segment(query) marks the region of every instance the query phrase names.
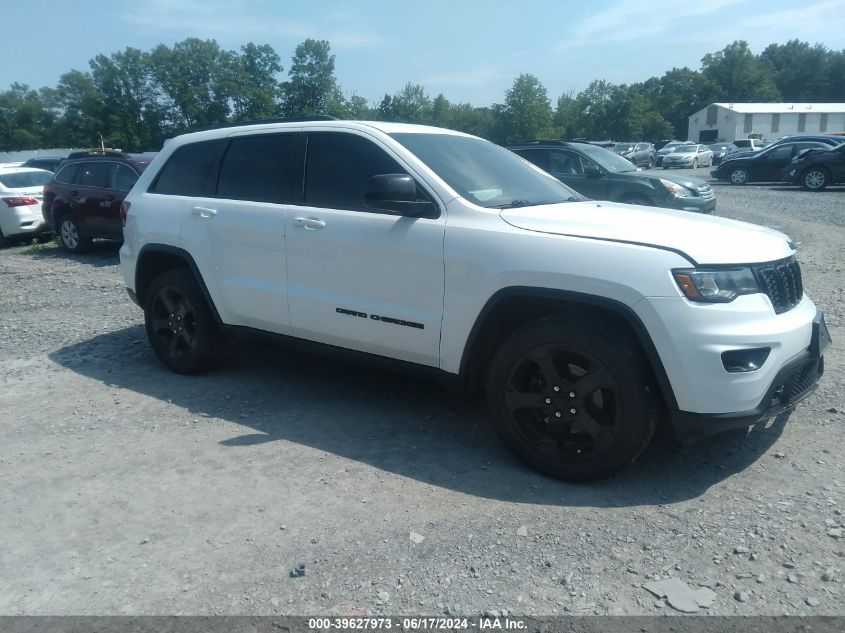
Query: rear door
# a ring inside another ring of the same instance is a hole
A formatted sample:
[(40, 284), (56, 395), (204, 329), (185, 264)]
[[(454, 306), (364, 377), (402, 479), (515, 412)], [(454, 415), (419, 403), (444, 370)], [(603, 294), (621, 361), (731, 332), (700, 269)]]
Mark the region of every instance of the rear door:
[[(76, 186), (71, 189), (70, 196), (75, 202), (75, 215), (79, 223), (80, 230), (87, 235), (112, 235), (116, 232), (112, 219), (112, 204), (114, 200), (114, 194), (110, 188), (114, 163), (109, 161), (87, 161), (80, 164), (76, 177)], [(117, 228), (120, 233), (120, 224)]]
[[(442, 208), (437, 218), (406, 217), (372, 210), (363, 203), (368, 179), (379, 174), (410, 173), (378, 139), (351, 132), (308, 132), (304, 202), (288, 210), (285, 230), (286, 236), (289, 304), (293, 333), (298, 337), (431, 366), (438, 366), (444, 285), (443, 241), (446, 216)], [(420, 197), (434, 199), (414, 173)]]
[(285, 217), (288, 204), (302, 198), (303, 136), (297, 131), (258, 134), (234, 133), (220, 156), (219, 169), (211, 178), (216, 184), (208, 184), (208, 195), (190, 197), (180, 235), (183, 247), (193, 255), (224, 323), (284, 334), (290, 334), (290, 322), (287, 301), (287, 276), (285, 256)]

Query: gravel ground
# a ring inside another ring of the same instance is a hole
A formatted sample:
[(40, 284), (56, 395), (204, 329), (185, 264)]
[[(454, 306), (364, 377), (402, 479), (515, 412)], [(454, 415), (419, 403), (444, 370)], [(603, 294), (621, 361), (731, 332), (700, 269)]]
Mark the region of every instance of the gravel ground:
[[(845, 188), (813, 194), (771, 184), (740, 188), (716, 184), (719, 214), (777, 227), (799, 240), (806, 290), (824, 311), (836, 345), (826, 354), (827, 373), (818, 392), (788, 417), (777, 418), (766, 428), (727, 433), (685, 449), (660, 436), (633, 466), (609, 481), (575, 486), (544, 478), (518, 464), (495, 438), (482, 406), (415, 379), (284, 350), (241, 348), (226, 367), (198, 378), (170, 375), (153, 358), (143, 334), (141, 312), (125, 297), (114, 246), (104, 243), (87, 256), (68, 256), (51, 243), (0, 250), (0, 614), (339, 614), (378, 613), (654, 614), (701, 610), (713, 614), (845, 614), (845, 519), (843, 515), (843, 389)], [(302, 563), (304, 576), (290, 575)]]

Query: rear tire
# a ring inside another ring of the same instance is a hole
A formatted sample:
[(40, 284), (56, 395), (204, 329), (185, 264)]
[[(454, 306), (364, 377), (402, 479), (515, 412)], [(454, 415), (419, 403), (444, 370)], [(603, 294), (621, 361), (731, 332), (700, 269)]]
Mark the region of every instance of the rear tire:
[(653, 435), (656, 424), (655, 407), (647, 378), (650, 374), (637, 347), (626, 338), (615, 335), (599, 326), (587, 326), (569, 319), (557, 317), (532, 322), (508, 337), (495, 354), (488, 377), (487, 398), (495, 430), (507, 447), (523, 462), (545, 474), (562, 480), (580, 482), (604, 478), (627, 466), (644, 450)]
[(816, 167), (812, 167), (804, 171), (801, 177), (801, 182), (802, 186), (805, 190), (814, 192), (823, 191), (828, 185), (830, 181), (830, 178), (826, 170)]
[(77, 222), (70, 216), (66, 216), (60, 219), (57, 232), (62, 246), (70, 252), (79, 253), (86, 251), (91, 247), (92, 242), (91, 238), (82, 237)]
[(148, 339), (155, 353), (164, 365), (173, 371), (184, 374), (195, 374), (208, 370), (215, 364), (221, 343), (220, 332), (215, 319), (192, 273), (185, 269), (173, 269), (160, 274), (151, 283), (144, 301), (145, 326)]

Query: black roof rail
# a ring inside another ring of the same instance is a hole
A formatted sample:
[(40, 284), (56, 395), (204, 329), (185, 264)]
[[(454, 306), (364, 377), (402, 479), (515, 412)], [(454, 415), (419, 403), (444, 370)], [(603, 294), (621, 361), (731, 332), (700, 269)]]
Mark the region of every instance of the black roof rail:
[(106, 149), (105, 151), (96, 149), (91, 150), (71, 151), (65, 159), (66, 160), (79, 158), (100, 157), (112, 157), (129, 158), (130, 156), (126, 153), (119, 150), (114, 150)]
[(190, 132), (196, 132), (245, 126), (276, 123), (289, 123), (315, 121), (327, 121), (340, 120), (336, 117), (327, 115), (310, 115), (306, 116), (297, 116), (273, 118), (254, 120), (248, 120), (226, 123), (212, 125), (194, 129)]

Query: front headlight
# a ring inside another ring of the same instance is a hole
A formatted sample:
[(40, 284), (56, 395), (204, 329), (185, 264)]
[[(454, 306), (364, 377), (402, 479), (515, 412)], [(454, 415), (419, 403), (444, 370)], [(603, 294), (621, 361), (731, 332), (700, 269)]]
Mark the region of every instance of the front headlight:
[(727, 269), (672, 269), (673, 277), (684, 295), (691, 301), (712, 303), (733, 301), (737, 296), (756, 293), (760, 292), (757, 282), (750, 268), (746, 267)]
[(659, 179), (664, 188), (676, 197), (695, 197), (695, 192), (683, 186), (671, 181), (663, 179)]

